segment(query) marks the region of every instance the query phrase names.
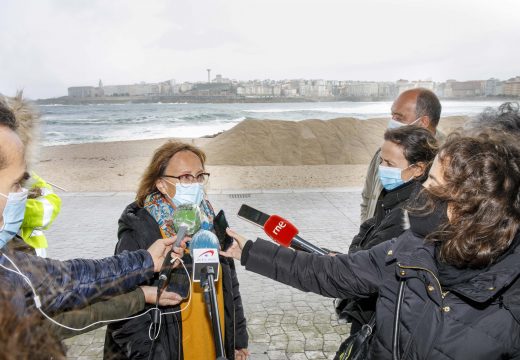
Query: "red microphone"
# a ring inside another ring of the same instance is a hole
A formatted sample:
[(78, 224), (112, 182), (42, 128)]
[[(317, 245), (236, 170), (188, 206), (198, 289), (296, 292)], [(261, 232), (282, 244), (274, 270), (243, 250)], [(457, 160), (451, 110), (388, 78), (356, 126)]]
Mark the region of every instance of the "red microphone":
[(322, 255), (328, 255), (327, 251), (308, 242), (298, 236), (298, 229), (291, 223), (285, 219), (277, 215), (271, 215), (264, 224), (263, 228), (265, 232), (272, 240), (285, 247), (291, 247), (295, 249), (317, 254)]

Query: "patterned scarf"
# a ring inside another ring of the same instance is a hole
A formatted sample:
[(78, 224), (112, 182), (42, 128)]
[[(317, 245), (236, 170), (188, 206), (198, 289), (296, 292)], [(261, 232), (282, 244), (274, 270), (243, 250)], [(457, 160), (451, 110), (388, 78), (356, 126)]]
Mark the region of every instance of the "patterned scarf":
[[(171, 204), (161, 192), (154, 192), (146, 197), (144, 204), (144, 207), (156, 221), (165, 237), (171, 237), (176, 235), (173, 223), (173, 215), (175, 210)], [(212, 231), (213, 227), (214, 211), (210, 203), (205, 198), (201, 203), (202, 216), (201, 227), (203, 229)]]

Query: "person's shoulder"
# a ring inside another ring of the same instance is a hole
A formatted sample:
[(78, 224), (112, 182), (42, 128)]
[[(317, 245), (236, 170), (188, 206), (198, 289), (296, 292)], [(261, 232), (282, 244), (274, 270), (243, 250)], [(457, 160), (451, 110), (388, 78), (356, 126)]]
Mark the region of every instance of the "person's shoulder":
[(145, 209), (139, 206), (135, 200), (134, 202), (133, 202), (126, 206), (121, 215), (120, 220), (131, 219), (137, 219), (143, 216), (142, 210), (146, 210)]
[(118, 222), (120, 227), (123, 226), (129, 228), (141, 227), (149, 222), (154, 224), (155, 222), (149, 213), (145, 208), (141, 207), (134, 201), (130, 204), (126, 206), (121, 215)]

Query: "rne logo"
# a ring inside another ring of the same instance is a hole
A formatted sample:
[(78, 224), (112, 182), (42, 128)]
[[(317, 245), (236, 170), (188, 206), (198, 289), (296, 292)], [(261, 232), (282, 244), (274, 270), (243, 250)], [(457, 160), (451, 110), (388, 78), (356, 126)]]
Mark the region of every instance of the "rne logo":
[(277, 226), (273, 229), (273, 233), (274, 235), (278, 235), (281, 230), (287, 226), (287, 225), (284, 221), (280, 221)]

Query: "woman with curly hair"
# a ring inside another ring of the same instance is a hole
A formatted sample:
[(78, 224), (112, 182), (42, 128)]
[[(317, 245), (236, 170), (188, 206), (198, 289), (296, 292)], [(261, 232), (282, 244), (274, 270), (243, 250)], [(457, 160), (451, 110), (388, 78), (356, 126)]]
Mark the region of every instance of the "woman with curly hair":
[(440, 150), (424, 185), (425, 189), (413, 204), (415, 210), (409, 214), (410, 229), (397, 238), (382, 243), (368, 250), (346, 255), (321, 256), (283, 248), (265, 240), (248, 241), (233, 231), (228, 231), (237, 241), (224, 255), (233, 256), (250, 270), (305, 291), (310, 291), (330, 297), (367, 297), (377, 295), (375, 332), (368, 350), (368, 359), (520, 359), (520, 151), (517, 139), (498, 132), (482, 132), (472, 136), (451, 136)]

